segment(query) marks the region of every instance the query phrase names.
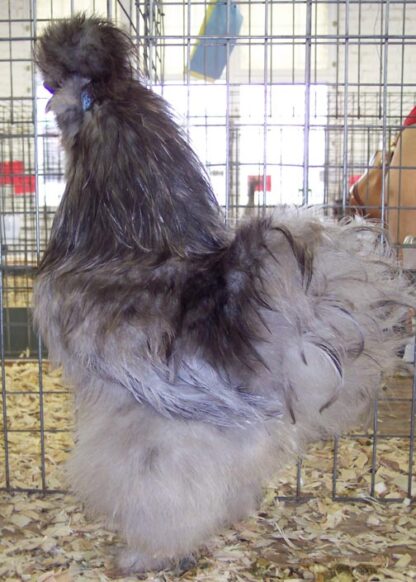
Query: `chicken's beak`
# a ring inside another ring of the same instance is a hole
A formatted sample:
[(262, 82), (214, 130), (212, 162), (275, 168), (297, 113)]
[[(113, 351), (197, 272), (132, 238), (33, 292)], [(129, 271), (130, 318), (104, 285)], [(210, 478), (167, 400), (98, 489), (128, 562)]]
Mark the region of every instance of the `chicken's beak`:
[(53, 98), (49, 99), (46, 105), (45, 109), (45, 113), (49, 113), (51, 109), (51, 105), (52, 99)]
[[(43, 85), (46, 90), (53, 96), (55, 92), (55, 89), (52, 87), (46, 82), (44, 82)], [(45, 112), (48, 113), (51, 109), (51, 105), (52, 97), (47, 103), (46, 105)]]

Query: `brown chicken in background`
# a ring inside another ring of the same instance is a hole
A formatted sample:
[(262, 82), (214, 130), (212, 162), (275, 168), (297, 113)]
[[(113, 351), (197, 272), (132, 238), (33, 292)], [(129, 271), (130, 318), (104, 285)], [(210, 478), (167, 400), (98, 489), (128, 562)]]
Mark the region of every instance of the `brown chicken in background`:
[(416, 113), (416, 107), (406, 119), (405, 125), (397, 141), (391, 161), (386, 183), (386, 187), (388, 206), (386, 219), (392, 243), (402, 245), (407, 237), (416, 237)]
[[(349, 210), (354, 214), (358, 214), (370, 219), (384, 220), (390, 236), (391, 243), (398, 246), (402, 244), (411, 237), (416, 237), (416, 106), (405, 120), (403, 129), (395, 139), (388, 151), (384, 155), (384, 165), (383, 161), (383, 152), (379, 149), (371, 159), (367, 171), (350, 187)], [(383, 205), (385, 209), (384, 218), (382, 214)], [(385, 189), (383, 201), (383, 181)]]

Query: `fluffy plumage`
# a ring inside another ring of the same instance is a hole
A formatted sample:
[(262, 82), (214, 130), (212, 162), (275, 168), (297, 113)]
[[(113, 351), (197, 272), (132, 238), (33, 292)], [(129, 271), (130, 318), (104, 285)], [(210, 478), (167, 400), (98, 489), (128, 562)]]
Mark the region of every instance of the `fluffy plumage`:
[[(376, 227), (365, 223), (336, 224), (313, 217), (309, 212), (276, 210), (275, 216), (246, 222), (236, 230), (227, 229), (206, 175), (164, 101), (138, 81), (130, 64), (131, 44), (127, 37), (109, 22), (80, 16), (52, 24), (38, 41), (36, 59), (48, 85), (56, 90), (48, 106), (56, 115), (67, 156), (66, 188), (40, 268), (35, 293), (35, 317), (52, 359), (61, 364), (75, 391), (77, 411), (77, 444), (69, 465), (72, 485), (90, 510), (101, 515), (126, 538), (128, 548), (119, 563), (126, 572), (160, 567), (193, 551), (221, 526), (242, 518), (255, 508), (263, 483), (281, 466), (302, 452), (310, 440), (334, 435), (363, 419), (378, 391), (383, 374), (390, 374), (397, 363), (396, 352), (405, 340), (400, 333), (415, 296)], [(85, 93), (93, 106), (83, 106)]]

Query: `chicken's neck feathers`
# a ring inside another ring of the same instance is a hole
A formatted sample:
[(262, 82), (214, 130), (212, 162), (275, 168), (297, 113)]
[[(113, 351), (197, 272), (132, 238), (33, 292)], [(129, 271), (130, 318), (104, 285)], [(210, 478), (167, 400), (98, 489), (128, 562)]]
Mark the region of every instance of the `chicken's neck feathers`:
[(92, 113), (85, 116), (75, 139), (67, 143), (63, 134), (63, 144), (68, 143), (67, 185), (62, 202), (57, 212), (44, 264), (67, 257), (91, 260), (92, 256), (106, 260), (118, 253), (135, 252), (140, 256), (147, 253), (186, 257), (209, 253), (221, 247), (227, 238), (223, 217), (204, 169), (180, 130), (163, 100), (136, 81), (131, 81), (123, 93), (119, 93), (117, 102), (111, 96), (103, 97), (95, 104)]

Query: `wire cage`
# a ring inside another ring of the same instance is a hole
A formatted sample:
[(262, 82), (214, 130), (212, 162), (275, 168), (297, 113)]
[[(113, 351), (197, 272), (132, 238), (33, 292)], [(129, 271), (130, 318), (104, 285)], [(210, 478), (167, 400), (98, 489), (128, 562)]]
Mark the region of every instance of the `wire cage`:
[[(0, 331), (1, 381), (0, 489), (52, 492), (64, 488), (59, 465), (71, 447), (72, 424), (70, 394), (57, 371), (49, 366), (46, 350), (32, 329), (30, 304), (33, 280), (64, 188), (64, 162), (53, 117), (45, 113), (47, 97), (32, 62), (32, 44), (50, 21), (82, 10), (111, 18), (126, 29), (137, 41), (138, 66), (150, 86), (168, 100), (206, 167), (227, 220), (234, 222), (284, 205), (318, 205), (326, 215), (340, 217), (358, 212), (349, 192), (360, 177), (373, 171), (378, 177), (375, 202), (367, 198), (359, 210), (364, 214), (377, 209), (379, 221), (395, 223), (390, 233), (405, 268), (412, 274), (416, 231), (405, 233), (400, 225), (403, 215), (416, 225), (416, 189), (410, 202), (403, 187), (407, 176), (416, 170), (416, 154), (411, 163), (387, 155), (405, 129), (411, 132), (415, 126), (403, 122), (416, 103), (416, 73), (412, 56), (415, 49), (416, 0), (178, 0), (98, 1), (7, 0), (0, 5), (1, 46), (0, 129), (2, 135), (0, 169), (1, 209)], [(300, 500), (318, 494), (324, 482), (335, 499), (355, 500), (370, 497), (388, 501), (414, 497), (414, 438), (416, 380), (411, 373), (387, 379), (368, 431), (353, 433), (322, 444), (319, 471), (308, 456), (293, 469), (293, 479), (280, 487), (282, 498)], [(393, 201), (389, 179), (394, 172), (399, 175), (399, 192)], [(414, 361), (414, 347), (409, 344), (404, 355), (408, 362)], [(377, 149), (382, 153), (378, 167), (370, 160)], [(373, 186), (365, 181), (368, 195)]]

